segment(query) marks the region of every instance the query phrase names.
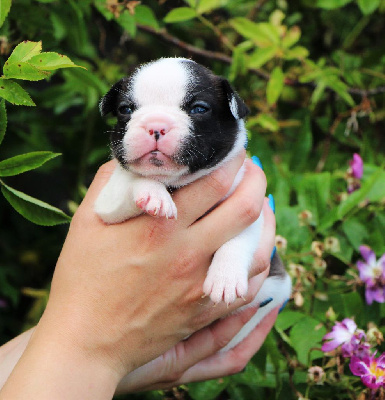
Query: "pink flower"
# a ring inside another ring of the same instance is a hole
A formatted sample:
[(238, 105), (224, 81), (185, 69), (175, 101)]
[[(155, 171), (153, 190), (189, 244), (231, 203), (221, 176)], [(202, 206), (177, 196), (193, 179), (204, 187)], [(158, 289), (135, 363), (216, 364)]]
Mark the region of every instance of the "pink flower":
[(362, 178), (363, 174), (363, 161), (359, 154), (355, 153), (353, 155), (353, 159), (349, 161), (350, 171), (349, 171), (353, 177), (353, 178), (360, 179)]
[(352, 357), (349, 365), (351, 372), (355, 375), (361, 377), (361, 381), (368, 387), (372, 389), (377, 389), (382, 386), (383, 388), (385, 385), (385, 352), (380, 357), (376, 359), (374, 354), (370, 356), (367, 356), (361, 359), (355, 356)]
[(351, 193), (361, 187), (361, 183), (360, 181), (363, 175), (363, 161), (359, 154), (355, 153), (353, 155), (353, 159), (349, 161), (349, 166), (347, 180), (348, 187), (347, 189), (348, 193)]
[(374, 300), (380, 303), (385, 303), (385, 253), (378, 261), (374, 252), (367, 246), (360, 246), (360, 251), (362, 256), (365, 261), (358, 261), (357, 266), (359, 271), (360, 279), (366, 284), (365, 295), (367, 304), (372, 304)]
[(337, 321), (333, 327), (331, 332), (327, 333), (323, 338), (323, 340), (328, 340), (322, 346), (322, 351), (327, 352), (333, 350), (342, 345), (341, 349), (342, 349), (344, 357), (348, 357), (352, 355), (354, 350), (359, 345), (361, 340), (365, 335), (361, 330), (357, 330), (357, 325), (352, 319), (346, 318), (341, 322)]

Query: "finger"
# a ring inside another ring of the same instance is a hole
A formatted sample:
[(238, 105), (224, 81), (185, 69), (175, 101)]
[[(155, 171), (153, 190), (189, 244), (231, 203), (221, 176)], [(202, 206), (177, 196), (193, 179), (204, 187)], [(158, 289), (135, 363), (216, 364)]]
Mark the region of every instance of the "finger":
[(269, 204), (269, 199), (265, 198), (263, 209), (263, 216), (264, 220), (263, 229), (258, 245), (258, 247), (254, 254), (253, 262), (250, 271), (249, 276), (254, 276), (266, 270), (270, 266), (272, 253), (275, 243), (276, 222), (274, 213)]
[[(234, 192), (211, 212), (190, 227), (192, 236), (198, 237), (200, 241), (200, 245), (207, 246), (204, 250), (214, 252), (224, 243), (237, 235), (250, 225), (257, 220), (262, 210), (266, 188), (266, 178), (262, 170), (248, 159), (245, 164), (246, 167), (244, 177)], [(222, 227), (218, 233), (218, 226)]]
[(214, 379), (241, 372), (246, 366), (249, 361), (260, 348), (265, 340), (267, 335), (274, 325), (278, 312), (278, 307), (270, 312), (252, 332), (240, 343), (232, 349), (226, 352), (220, 353), (216, 353), (197, 363), (187, 370), (175, 384), (179, 385), (186, 383)]
[(223, 199), (230, 189), (237, 173), (243, 164), (245, 157), (245, 153), (243, 150), (239, 155), (220, 168), (206, 176), (180, 189), (173, 193), (173, 199), (178, 209), (178, 219), (184, 219), (189, 226), (213, 207), (222, 199)]

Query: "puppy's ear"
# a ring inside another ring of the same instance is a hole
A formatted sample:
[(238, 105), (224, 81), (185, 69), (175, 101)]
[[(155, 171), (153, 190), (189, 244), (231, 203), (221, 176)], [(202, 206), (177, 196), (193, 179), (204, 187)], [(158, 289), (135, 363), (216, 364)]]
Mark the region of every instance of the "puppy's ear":
[(221, 78), (221, 83), (226, 95), (228, 102), (229, 107), (232, 114), (236, 120), (242, 119), (249, 114), (249, 109), (237, 93), (232, 87), (229, 82), (225, 78)]
[(101, 100), (99, 104), (99, 107), (101, 115), (104, 116), (111, 112), (115, 114), (118, 104), (118, 99), (126, 94), (128, 90), (128, 78), (123, 78), (114, 84), (111, 88)]

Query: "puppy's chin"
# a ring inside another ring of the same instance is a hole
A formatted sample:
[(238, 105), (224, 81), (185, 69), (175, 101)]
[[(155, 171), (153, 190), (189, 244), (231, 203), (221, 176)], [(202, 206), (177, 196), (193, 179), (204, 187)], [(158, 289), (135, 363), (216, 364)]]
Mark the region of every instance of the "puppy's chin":
[(132, 172), (136, 174), (160, 181), (166, 184), (169, 184), (175, 181), (183, 175), (187, 174), (189, 170), (187, 166), (178, 164), (170, 157), (159, 151), (152, 151), (128, 163), (126, 167)]

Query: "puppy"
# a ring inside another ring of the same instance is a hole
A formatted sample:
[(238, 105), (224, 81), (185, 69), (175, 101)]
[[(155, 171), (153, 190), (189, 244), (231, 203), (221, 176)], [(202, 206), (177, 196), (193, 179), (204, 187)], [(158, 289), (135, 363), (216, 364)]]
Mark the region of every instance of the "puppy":
[[(243, 120), (248, 113), (248, 108), (226, 80), (215, 75), (204, 67), (190, 60), (181, 58), (163, 58), (139, 67), (131, 77), (122, 79), (114, 85), (101, 101), (100, 108), (102, 116), (112, 112), (117, 118), (117, 124), (111, 135), (111, 145), (113, 156), (118, 162), (114, 172), (96, 200), (95, 211), (105, 223), (112, 224), (121, 222), (144, 212), (154, 216), (169, 218), (177, 218), (177, 209), (167, 188), (177, 188), (188, 184), (220, 167), (241, 151), (248, 139)], [(222, 301), (232, 303), (236, 298), (245, 296), (248, 289), (248, 273), (259, 242), (263, 226), (263, 214), (258, 220), (240, 234), (226, 243), (215, 253), (204, 283), (203, 291), (215, 303)], [(279, 258), (276, 254), (272, 260), (269, 275), (252, 304), (261, 305), (255, 315), (223, 350), (229, 350), (246, 337), (268, 312), (289, 298), (291, 290), (291, 282)], [(233, 191), (242, 178), (244, 171), (241, 167), (229, 194)]]

